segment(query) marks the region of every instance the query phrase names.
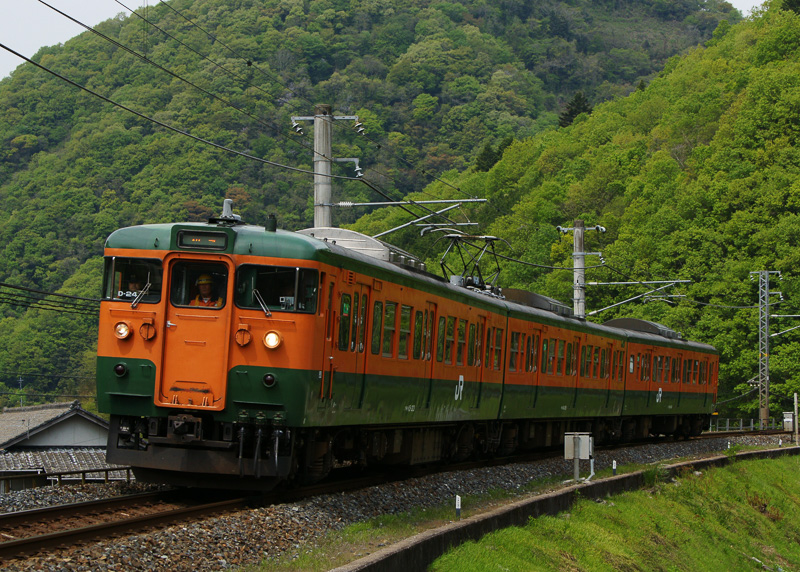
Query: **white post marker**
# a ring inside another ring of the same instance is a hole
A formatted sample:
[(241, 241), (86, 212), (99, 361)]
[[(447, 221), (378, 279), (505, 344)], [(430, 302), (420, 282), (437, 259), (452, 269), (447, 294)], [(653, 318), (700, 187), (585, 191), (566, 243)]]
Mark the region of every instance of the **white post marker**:
[(617, 464), (616, 460), (613, 460), (612, 463), (612, 467), (613, 475), (616, 476), (617, 472)]
[(458, 495), (456, 495), (456, 502), (455, 500), (456, 508), (456, 513), (457, 519), (461, 520), (460, 519), (461, 511), (461, 497)]

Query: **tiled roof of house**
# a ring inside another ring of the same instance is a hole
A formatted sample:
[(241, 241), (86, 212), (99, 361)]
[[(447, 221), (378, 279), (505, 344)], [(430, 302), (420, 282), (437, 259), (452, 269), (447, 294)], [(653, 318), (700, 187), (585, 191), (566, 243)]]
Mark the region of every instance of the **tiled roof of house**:
[(61, 448), (39, 449), (21, 449), (0, 453), (0, 474), (9, 471), (40, 471), (48, 473), (74, 471), (78, 470), (113, 467), (105, 462), (105, 448)]

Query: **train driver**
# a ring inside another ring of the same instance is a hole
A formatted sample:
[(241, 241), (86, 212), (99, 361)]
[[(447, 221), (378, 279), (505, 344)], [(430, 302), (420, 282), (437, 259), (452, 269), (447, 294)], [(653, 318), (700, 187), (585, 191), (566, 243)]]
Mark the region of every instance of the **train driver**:
[(136, 274), (131, 274), (128, 279), (128, 291), (135, 296), (142, 288), (142, 283), (140, 278)]
[(214, 297), (214, 282), (212, 277), (208, 274), (203, 274), (198, 277), (196, 283), (199, 293), (190, 303), (191, 306), (216, 307), (222, 307), (224, 301), (222, 297)]

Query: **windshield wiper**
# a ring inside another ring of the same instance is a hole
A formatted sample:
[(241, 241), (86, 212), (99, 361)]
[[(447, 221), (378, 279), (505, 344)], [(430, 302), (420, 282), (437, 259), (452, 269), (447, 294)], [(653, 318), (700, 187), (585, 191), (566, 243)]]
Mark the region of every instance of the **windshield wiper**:
[(264, 312), (266, 317), (271, 317), (271, 313), (269, 309), (265, 303), (262, 296), (259, 291), (255, 288), (253, 288), (253, 295), (261, 307)]
[(136, 295), (135, 299), (131, 302), (131, 308), (134, 309), (137, 307), (141, 300), (148, 292), (151, 286), (150, 277), (150, 273), (148, 273), (147, 278), (147, 282), (140, 292)]

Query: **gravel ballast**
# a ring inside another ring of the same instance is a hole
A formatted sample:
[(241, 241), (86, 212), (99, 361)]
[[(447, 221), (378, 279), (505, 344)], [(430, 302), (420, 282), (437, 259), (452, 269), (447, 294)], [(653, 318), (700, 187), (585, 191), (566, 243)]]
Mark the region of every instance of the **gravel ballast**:
[[(46, 555), (4, 562), (3, 570), (173, 570), (177, 571), (218, 570), (256, 564), (262, 561), (306, 550), (325, 534), (382, 514), (406, 512), (416, 508), (426, 508), (453, 503), (455, 496), (479, 495), (498, 489), (515, 491), (537, 479), (557, 477), (572, 478), (573, 462), (561, 458), (506, 466), (438, 474), (351, 492), (319, 496), (308, 500), (247, 510), (166, 528), (145, 534), (126, 536), (55, 551)], [(595, 471), (610, 468), (614, 459), (618, 465), (655, 463), (669, 459), (703, 457), (723, 451), (730, 445), (777, 447), (780, 436), (741, 436), (713, 439), (671, 442), (599, 452), (595, 455)], [(0, 513), (65, 503), (79, 502), (153, 490), (145, 485), (121, 483), (40, 488), (0, 495)], [(583, 462), (582, 477), (587, 475), (588, 466)]]

